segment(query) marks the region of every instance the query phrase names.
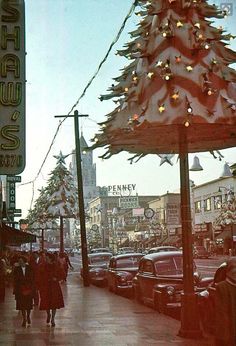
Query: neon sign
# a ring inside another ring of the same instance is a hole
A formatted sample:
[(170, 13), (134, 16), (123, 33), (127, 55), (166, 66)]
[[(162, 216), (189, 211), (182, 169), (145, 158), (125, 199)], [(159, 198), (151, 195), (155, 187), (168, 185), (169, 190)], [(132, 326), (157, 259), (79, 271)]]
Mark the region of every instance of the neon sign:
[(24, 170), (25, 164), (25, 53), (25, 29), (24, 0), (0, 0), (0, 24), (1, 28), (0, 39), (0, 174), (19, 174)]

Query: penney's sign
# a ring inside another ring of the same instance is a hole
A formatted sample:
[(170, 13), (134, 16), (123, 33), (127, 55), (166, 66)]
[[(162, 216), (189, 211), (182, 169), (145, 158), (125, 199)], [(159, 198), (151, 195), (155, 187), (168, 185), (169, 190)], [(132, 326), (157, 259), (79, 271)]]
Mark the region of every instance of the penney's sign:
[(127, 195), (131, 195), (136, 189), (136, 184), (123, 184), (121, 185), (115, 185), (103, 186), (101, 189), (101, 193), (102, 191), (103, 195), (116, 195), (120, 196)]
[(0, 0), (0, 27), (1, 31), (0, 36), (0, 174), (19, 174), (24, 170), (25, 164), (25, 53), (25, 12), (24, 0)]

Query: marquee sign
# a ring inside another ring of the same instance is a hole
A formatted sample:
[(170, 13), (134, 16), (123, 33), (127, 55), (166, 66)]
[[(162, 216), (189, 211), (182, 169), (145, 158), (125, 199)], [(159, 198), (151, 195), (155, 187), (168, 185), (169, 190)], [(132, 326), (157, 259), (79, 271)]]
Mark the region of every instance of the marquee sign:
[(0, 24), (1, 28), (0, 45), (0, 174), (19, 174), (24, 170), (25, 164), (25, 53), (25, 27), (24, 0), (0, 0)]

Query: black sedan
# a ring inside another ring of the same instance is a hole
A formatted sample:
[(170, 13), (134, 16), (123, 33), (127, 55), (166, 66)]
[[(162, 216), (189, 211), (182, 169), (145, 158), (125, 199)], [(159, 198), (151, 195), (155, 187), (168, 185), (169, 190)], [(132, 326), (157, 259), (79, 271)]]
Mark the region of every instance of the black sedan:
[(132, 292), (132, 280), (137, 272), (140, 260), (144, 255), (140, 253), (130, 253), (128, 254), (123, 254), (111, 257), (109, 265), (107, 276), (108, 282), (108, 286), (109, 290), (117, 294), (123, 292), (128, 293)]
[[(138, 271), (133, 280), (133, 284), (134, 296), (137, 301), (150, 305), (160, 312), (165, 312), (169, 306), (181, 306), (181, 295), (183, 291), (183, 255), (181, 251), (173, 251), (169, 252), (162, 252), (144, 255), (140, 262)], [(194, 275), (196, 287), (196, 290), (202, 290), (213, 280), (209, 278), (202, 279), (198, 273), (194, 263)]]
[[(96, 253), (88, 254), (88, 261), (89, 275), (89, 279), (92, 284), (99, 285), (106, 285), (107, 283), (107, 272), (108, 264), (112, 255), (112, 253), (104, 252), (100, 252), (102, 253)], [(83, 276), (83, 268), (81, 268), (81, 276)]]

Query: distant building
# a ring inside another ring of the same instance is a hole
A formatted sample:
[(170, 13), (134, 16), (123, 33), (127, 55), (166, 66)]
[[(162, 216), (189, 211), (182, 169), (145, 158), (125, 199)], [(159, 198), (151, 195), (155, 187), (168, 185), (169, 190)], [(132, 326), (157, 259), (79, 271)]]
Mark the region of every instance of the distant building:
[[(81, 160), (82, 173), (83, 185), (83, 190), (84, 202), (85, 210), (88, 206), (89, 201), (93, 199), (97, 196), (98, 196), (98, 188), (96, 185), (96, 165), (93, 161), (93, 151), (85, 151), (85, 150), (88, 146), (83, 136), (83, 134), (82, 133), (80, 138)], [(70, 170), (74, 178), (74, 181), (76, 187), (77, 185), (77, 177), (76, 158), (75, 151), (73, 151), (72, 156), (72, 161), (70, 165)]]

